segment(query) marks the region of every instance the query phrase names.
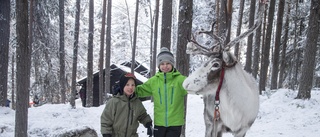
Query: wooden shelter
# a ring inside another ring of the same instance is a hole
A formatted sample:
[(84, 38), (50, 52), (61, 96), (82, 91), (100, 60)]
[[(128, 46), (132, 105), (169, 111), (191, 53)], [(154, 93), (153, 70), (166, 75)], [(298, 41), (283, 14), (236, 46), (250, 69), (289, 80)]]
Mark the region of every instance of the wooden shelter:
[[(110, 87), (108, 92), (109, 94), (111, 90), (112, 92), (112, 87), (118, 82), (121, 75), (128, 72), (131, 72), (131, 62), (125, 62), (119, 65), (113, 64), (110, 67)], [(135, 75), (137, 79), (137, 83), (138, 85), (141, 84), (147, 80), (148, 79), (144, 76), (148, 76), (149, 74), (149, 70), (144, 66), (137, 62), (135, 64)], [(93, 106), (99, 106), (99, 72), (95, 72), (93, 75)], [(79, 86), (82, 86), (85, 90), (86, 88), (87, 82), (87, 78), (86, 77), (81, 79), (77, 82)], [(103, 71), (103, 76), (105, 76), (105, 71)], [(145, 98), (141, 99), (143, 100), (147, 99)]]

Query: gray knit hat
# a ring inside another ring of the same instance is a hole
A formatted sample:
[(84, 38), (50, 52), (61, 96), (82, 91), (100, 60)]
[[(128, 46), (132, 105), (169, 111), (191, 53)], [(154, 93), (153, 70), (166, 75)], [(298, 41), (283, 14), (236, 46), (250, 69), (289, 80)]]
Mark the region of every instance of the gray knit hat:
[(160, 52), (157, 56), (157, 66), (159, 67), (160, 64), (165, 61), (168, 62), (169, 62), (173, 67), (175, 63), (173, 54), (167, 49), (169, 48), (163, 47), (160, 49)]

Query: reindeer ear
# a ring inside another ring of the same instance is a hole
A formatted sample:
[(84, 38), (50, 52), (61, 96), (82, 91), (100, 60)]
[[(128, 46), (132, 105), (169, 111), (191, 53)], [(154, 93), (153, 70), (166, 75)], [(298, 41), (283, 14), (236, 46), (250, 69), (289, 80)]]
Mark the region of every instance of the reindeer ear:
[(234, 55), (232, 54), (228, 51), (223, 51), (223, 55), (222, 56), (223, 60), (227, 65), (235, 63), (237, 61)]

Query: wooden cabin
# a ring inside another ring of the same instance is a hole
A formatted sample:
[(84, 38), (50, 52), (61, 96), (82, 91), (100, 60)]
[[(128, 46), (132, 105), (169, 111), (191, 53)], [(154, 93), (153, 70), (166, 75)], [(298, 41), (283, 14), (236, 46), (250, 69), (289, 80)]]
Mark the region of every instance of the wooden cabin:
[[(110, 87), (108, 92), (109, 94), (111, 90), (112, 92), (112, 87), (118, 82), (121, 75), (128, 72), (131, 72), (131, 62), (124, 62), (119, 65), (115, 64), (112, 64), (110, 67)], [(136, 61), (135, 71), (135, 75), (137, 79), (137, 83), (138, 85), (141, 84), (147, 80), (148, 79), (144, 76), (148, 76), (149, 74), (149, 70), (144, 66), (137, 62)], [(93, 106), (100, 106), (99, 101), (99, 72), (95, 72), (93, 75)], [(79, 86), (82, 86), (85, 90), (86, 88), (87, 82), (87, 78), (86, 77), (81, 79), (77, 82)], [(148, 98), (143, 98), (140, 100), (145, 100)], [(105, 71), (103, 75), (104, 77), (105, 75)]]

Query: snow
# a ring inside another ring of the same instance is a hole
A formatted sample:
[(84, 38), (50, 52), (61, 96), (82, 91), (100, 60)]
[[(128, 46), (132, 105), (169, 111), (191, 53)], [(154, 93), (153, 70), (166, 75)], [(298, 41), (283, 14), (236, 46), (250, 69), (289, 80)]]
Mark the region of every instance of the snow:
[[(287, 89), (278, 89), (280, 90), (264, 92), (260, 97), (260, 107), (258, 116), (255, 122), (247, 133), (247, 137), (315, 137), (320, 135), (320, 90), (312, 90), (311, 95), (311, 99), (305, 100), (294, 99), (298, 92)], [(30, 107), (28, 113), (28, 131), (29, 137), (47, 136), (48, 137), (56, 135), (65, 131), (69, 131), (89, 127), (95, 130), (98, 134), (101, 137), (100, 130), (100, 116), (105, 106), (86, 108), (82, 107), (79, 98), (76, 102), (76, 109), (71, 109), (70, 104), (47, 104), (37, 107)], [(187, 113), (186, 128), (186, 137), (204, 137), (205, 133), (205, 129), (203, 117), (203, 104), (201, 96), (189, 94), (188, 97)], [(9, 108), (4, 107), (0, 107), (0, 137), (14, 137), (15, 111)], [(144, 101), (143, 103), (153, 119), (153, 103), (150, 101)], [(141, 124), (138, 130), (139, 137), (146, 137), (146, 130)], [(223, 137), (232, 137), (232, 134), (226, 133)]]

